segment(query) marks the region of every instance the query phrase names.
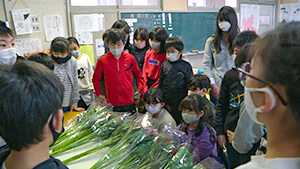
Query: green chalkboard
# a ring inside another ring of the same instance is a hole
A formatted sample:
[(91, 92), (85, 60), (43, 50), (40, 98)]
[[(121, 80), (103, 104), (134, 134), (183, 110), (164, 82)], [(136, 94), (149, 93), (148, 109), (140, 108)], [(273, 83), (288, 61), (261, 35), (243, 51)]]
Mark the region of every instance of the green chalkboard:
[(132, 33), (139, 27), (144, 27), (150, 32), (153, 28), (158, 26), (162, 26), (166, 28), (170, 36), (176, 36), (180, 37), (183, 41), (185, 46), (185, 53), (189, 53), (193, 50), (203, 51), (205, 46), (206, 39), (212, 35), (213, 35), (215, 29), (215, 25), (217, 13), (215, 12), (160, 12), (155, 13), (121, 13), (121, 19), (126, 21), (131, 28)]

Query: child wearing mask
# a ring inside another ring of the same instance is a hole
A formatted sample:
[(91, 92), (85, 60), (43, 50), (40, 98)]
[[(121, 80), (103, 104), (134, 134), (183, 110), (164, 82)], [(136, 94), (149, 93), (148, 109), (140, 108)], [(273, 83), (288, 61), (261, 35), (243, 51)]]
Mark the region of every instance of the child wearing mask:
[[(143, 88), (143, 78), (141, 72), (135, 59), (132, 55), (128, 53), (123, 50), (125, 45), (125, 36), (124, 32), (120, 29), (113, 28), (108, 31), (108, 38), (107, 40), (109, 48), (109, 52), (98, 60), (93, 76), (93, 82), (96, 95), (99, 97), (100, 101), (103, 104), (111, 103), (114, 107), (113, 110), (119, 112), (126, 112), (128, 111), (133, 113), (136, 112), (133, 96), (134, 95), (133, 80), (133, 75), (136, 79), (137, 89), (137, 93), (141, 92)], [(101, 90), (101, 79), (104, 79), (104, 83), (105, 97)]]
[(204, 98), (197, 94), (193, 94), (184, 98), (180, 104), (179, 108), (182, 113), (183, 122), (176, 128), (185, 132), (191, 139), (191, 144), (189, 148), (189, 151), (194, 154), (193, 157), (194, 164), (198, 163), (208, 157), (217, 158), (216, 132), (210, 124), (206, 119), (205, 103)]
[(158, 129), (159, 132), (163, 130), (165, 125), (171, 125), (174, 129), (177, 126), (175, 121), (173, 118), (165, 108), (164, 109), (165, 103), (164, 96), (162, 91), (158, 88), (150, 88), (146, 93), (144, 97), (145, 105), (145, 107), (147, 111), (148, 112), (144, 115), (148, 117), (154, 128)]
[(81, 53), (79, 52), (80, 46), (76, 38), (72, 37), (68, 38), (70, 45), (70, 47), (71, 55), (76, 58), (77, 62), (77, 63), (78, 83), (80, 100), (78, 102), (78, 107), (83, 107), (81, 108), (87, 109), (93, 100), (93, 94), (92, 96), (93, 87), (92, 78), (93, 74), (93, 70), (91, 62), (89, 57), (87, 54)]
[(143, 75), (145, 83), (144, 84), (144, 94), (148, 89), (158, 87), (161, 69), (161, 66), (164, 61), (167, 60), (165, 50), (165, 42), (168, 37), (168, 33), (164, 27), (156, 27), (150, 32), (149, 37), (149, 42), (151, 49), (146, 52), (143, 69)]
[(142, 28), (137, 28), (135, 32), (134, 33), (134, 43), (136, 55), (136, 59), (139, 65), (139, 67), (142, 71), (143, 69), (145, 55), (149, 48), (149, 34), (147, 30), (148, 29)]
[(187, 96), (188, 90), (187, 85), (190, 78), (193, 74), (191, 65), (187, 62), (182, 59), (182, 54), (184, 50), (184, 45), (182, 41), (179, 37), (171, 37), (166, 40), (165, 44), (166, 54), (168, 60), (162, 63), (161, 70), (158, 89), (159, 88), (162, 90), (165, 96), (165, 99), (167, 103), (167, 108), (175, 120), (178, 125), (182, 122), (181, 113), (178, 109), (178, 105), (180, 104), (181, 100)]
[(234, 38), (238, 35), (239, 31), (237, 17), (235, 10), (231, 7), (227, 6), (223, 6), (219, 11), (217, 15), (216, 24), (216, 29), (214, 35), (208, 38), (205, 45), (204, 56), (203, 61), (204, 73), (210, 78), (212, 91), (214, 98), (211, 98), (211, 101), (216, 105), (216, 101), (219, 97), (219, 93), (222, 79), (225, 73), (233, 67), (234, 67), (233, 56), (232, 58), (233, 50), (233, 42)]
[(32, 61), (23, 61), (15, 64), (11, 67), (4, 69), (4, 65), (0, 67), (0, 122), (0, 136), (3, 137), (7, 144), (7, 146), (0, 147), (0, 169), (6, 169), (30, 168), (39, 169), (67, 169), (67, 167), (59, 160), (50, 156), (49, 153), (49, 147), (53, 145), (63, 131), (63, 116), (62, 106), (64, 90), (64, 87), (59, 78), (49, 69), (43, 65)]
[(62, 37), (57, 37), (51, 42), (50, 51), (51, 57), (54, 63), (54, 72), (59, 78), (63, 84), (64, 85), (64, 89), (63, 110), (64, 112), (71, 111), (80, 111), (78, 112), (84, 111), (84, 108), (77, 107), (77, 106), (79, 99), (78, 81), (77, 68), (77, 63), (75, 58), (71, 56), (70, 51), (70, 47), (69, 42), (66, 38)]

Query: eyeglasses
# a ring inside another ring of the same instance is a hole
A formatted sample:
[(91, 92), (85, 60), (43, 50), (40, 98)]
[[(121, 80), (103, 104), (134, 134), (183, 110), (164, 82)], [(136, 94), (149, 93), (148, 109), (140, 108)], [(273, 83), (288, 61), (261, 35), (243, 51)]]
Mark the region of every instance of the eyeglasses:
[(281, 101), (283, 105), (287, 106), (288, 105), (287, 103), (280, 95), (273, 86), (269, 83), (265, 81), (253, 76), (249, 73), (251, 69), (250, 64), (249, 62), (245, 63), (240, 67), (242, 68), (234, 68), (234, 70), (239, 72), (239, 76), (240, 80), (245, 82), (247, 77), (250, 77), (260, 82), (265, 84), (271, 88), (275, 93), (278, 97), (280, 101)]

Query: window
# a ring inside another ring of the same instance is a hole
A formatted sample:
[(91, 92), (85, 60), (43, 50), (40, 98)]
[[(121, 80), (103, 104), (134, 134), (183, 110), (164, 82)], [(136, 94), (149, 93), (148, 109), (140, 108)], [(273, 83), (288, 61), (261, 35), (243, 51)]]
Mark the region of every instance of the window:
[(122, 0), (122, 5), (130, 5), (145, 6), (154, 6), (159, 5), (159, 4), (158, 0)]
[(71, 6), (116, 6), (117, 4), (117, 0), (84, 0), (86, 1), (80, 0), (71, 0)]

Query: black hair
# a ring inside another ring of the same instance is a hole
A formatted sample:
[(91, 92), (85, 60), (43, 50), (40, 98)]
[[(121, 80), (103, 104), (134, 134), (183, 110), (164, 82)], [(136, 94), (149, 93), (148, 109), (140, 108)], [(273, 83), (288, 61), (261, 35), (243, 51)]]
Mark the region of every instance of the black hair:
[(9, 37), (9, 36), (13, 37), (13, 34), (10, 28), (7, 27), (5, 22), (1, 21), (0, 22), (0, 36)]
[(41, 53), (30, 55), (32, 56), (29, 56), (28, 60), (30, 61), (34, 61), (42, 64), (49, 68), (50, 70), (54, 70), (54, 64), (50, 56), (47, 54), (41, 52)]
[(114, 44), (120, 40), (124, 43), (125, 43), (125, 36), (124, 32), (120, 29), (114, 28), (110, 29), (109, 29), (107, 37), (107, 42), (109, 45), (109, 42), (115, 43)]
[(287, 105), (288, 110), (292, 112), (295, 118), (300, 122), (300, 56), (300, 22), (292, 22), (285, 24), (268, 33), (255, 45), (256, 51), (253, 60), (255, 63), (258, 58), (262, 63), (264, 71), (261, 72), (264, 80), (273, 84), (282, 86), (284, 88), (286, 97)]
[(134, 33), (134, 39), (138, 39), (137, 38), (139, 35), (141, 39), (146, 41), (146, 46), (149, 47), (149, 33), (147, 29), (145, 28), (137, 28)]
[(74, 37), (70, 37), (66, 39), (68, 40), (70, 45), (74, 43), (79, 47), (80, 47), (78, 40)]
[(235, 60), (235, 66), (237, 67), (241, 67), (243, 63), (250, 62), (253, 56), (254, 55), (249, 55), (250, 52), (249, 52), (251, 48), (253, 45), (254, 44), (250, 43), (248, 44), (247, 44), (242, 47), (237, 55), (236, 59)]
[(195, 89), (199, 87), (200, 90), (204, 88), (206, 88), (208, 90), (210, 87), (210, 80), (206, 75), (199, 74), (195, 75), (191, 76), (191, 77), (188, 82), (188, 88), (193, 87), (195, 87)]
[[(179, 110), (182, 111), (183, 109), (187, 109), (192, 111), (193, 110), (198, 114), (200, 114), (201, 111), (204, 111), (204, 114), (201, 118), (200, 116), (199, 122), (197, 128), (197, 132), (195, 133), (195, 137), (196, 137), (202, 134), (204, 127), (204, 122), (206, 122), (206, 112), (205, 107), (207, 107), (204, 98), (199, 95), (195, 94), (191, 94), (191, 95), (185, 97), (181, 102), (179, 106)], [(184, 121), (183, 123), (183, 131), (187, 133), (187, 130), (188, 126)]]
[(50, 48), (51, 53), (54, 52), (67, 53), (65, 52), (69, 53), (70, 51), (70, 44), (68, 40), (66, 38), (62, 37), (57, 37), (53, 40), (52, 40)]
[(233, 47), (240, 46), (238, 47), (243, 47), (245, 44), (252, 43), (258, 38), (260, 38), (259, 35), (255, 34), (257, 33), (253, 31), (244, 31), (242, 32), (236, 36), (236, 37), (233, 42)]
[(180, 53), (184, 48), (184, 44), (182, 40), (178, 37), (170, 37), (166, 40), (165, 45), (165, 49), (168, 49), (169, 47), (173, 47), (179, 51)]
[(107, 40), (108, 36), (109, 29), (108, 29), (106, 30), (105, 30), (102, 36), (103, 43), (105, 41), (105, 37)]
[[(130, 33), (130, 28), (126, 21), (120, 20), (117, 21), (113, 24), (111, 28), (114, 28), (121, 29), (125, 32), (124, 33), (129, 35)], [(129, 49), (129, 46), (131, 46), (130, 41), (130, 36), (128, 36), (128, 40), (127, 38), (126, 44), (124, 48), (125, 49)], [(125, 42), (126, 41), (122, 42), (125, 43)]]
[(216, 22), (216, 27), (214, 35), (213, 45), (217, 52), (218, 53), (220, 53), (221, 49), (220, 43), (223, 38), (222, 30), (219, 28), (218, 23), (219, 19), (221, 21), (226, 21), (230, 22), (231, 26), (229, 30), (228, 45), (228, 49), (231, 55), (232, 53), (233, 55), (233, 41), (239, 32), (237, 17), (235, 10), (231, 7), (227, 6), (223, 6), (218, 12)]
[(144, 98), (145, 103), (150, 104), (165, 103), (164, 95), (161, 89), (157, 88), (152, 88), (150, 89), (145, 93)]
[(18, 62), (11, 67), (7, 67), (7, 69), (1, 69), (0, 78), (0, 131), (0, 135), (6, 142), (9, 148), (13, 150), (20, 151), (24, 148), (37, 143), (43, 140), (44, 128), (47, 123), (50, 116), (58, 111), (62, 106), (64, 87), (59, 78), (49, 69), (43, 65), (35, 62), (27, 61)]
[(155, 39), (160, 42), (161, 42), (159, 54), (165, 53), (165, 42), (168, 37), (169, 37), (168, 34), (167, 30), (163, 27), (156, 27), (149, 33), (149, 37), (152, 41), (153, 40), (155, 36)]

